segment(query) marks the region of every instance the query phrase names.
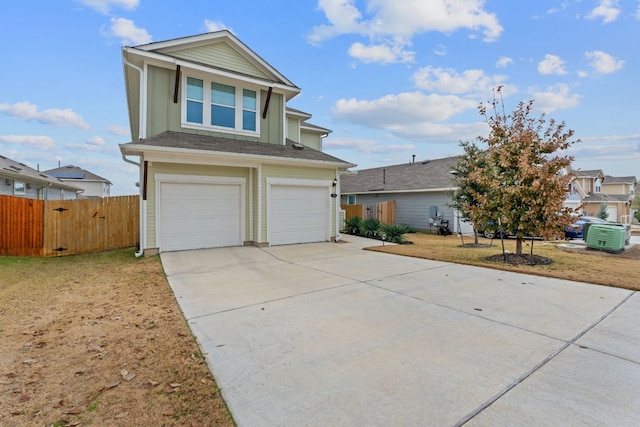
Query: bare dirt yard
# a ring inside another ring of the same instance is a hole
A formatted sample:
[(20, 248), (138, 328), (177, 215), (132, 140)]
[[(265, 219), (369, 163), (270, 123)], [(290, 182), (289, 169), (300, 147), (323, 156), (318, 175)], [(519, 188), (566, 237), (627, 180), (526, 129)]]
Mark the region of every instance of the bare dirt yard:
[(53, 258), (0, 257), (0, 426), (233, 426), (233, 421), (166, 280), (158, 257), (136, 259), (131, 249), (98, 254)]

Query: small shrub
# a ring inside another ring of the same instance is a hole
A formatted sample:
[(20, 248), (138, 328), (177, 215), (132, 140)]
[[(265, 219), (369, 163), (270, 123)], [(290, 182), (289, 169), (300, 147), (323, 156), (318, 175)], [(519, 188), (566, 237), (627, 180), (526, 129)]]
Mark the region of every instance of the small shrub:
[(359, 216), (353, 216), (345, 220), (345, 228), (347, 233), (351, 234), (356, 235), (360, 234), (360, 228), (362, 220)]
[(380, 227), (380, 231), (385, 235), (388, 242), (401, 244), (406, 242), (404, 235), (405, 234), (411, 231), (410, 227), (402, 224), (382, 224)]
[(361, 221), (360, 228), (360, 236), (368, 238), (377, 238), (379, 233), (380, 225), (380, 221), (375, 218), (368, 218)]

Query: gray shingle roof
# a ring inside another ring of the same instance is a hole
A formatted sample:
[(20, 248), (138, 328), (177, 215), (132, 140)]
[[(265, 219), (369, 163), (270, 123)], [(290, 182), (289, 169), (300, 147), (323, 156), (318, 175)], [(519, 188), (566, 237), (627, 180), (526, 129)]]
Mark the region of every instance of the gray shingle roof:
[(601, 175), (604, 176), (602, 170), (574, 170), (574, 173), (576, 177), (580, 177), (595, 178)]
[(0, 176), (21, 181), (30, 182), (34, 182), (50, 184), (58, 188), (63, 188), (78, 191), (83, 189), (76, 186), (64, 182), (59, 179), (44, 172), (41, 172), (26, 165), (10, 159), (4, 156), (0, 155)]
[(211, 151), (213, 156), (215, 152), (224, 153), (235, 153), (247, 155), (264, 156), (296, 160), (304, 160), (337, 163), (342, 163), (342, 167), (348, 168), (355, 165), (322, 152), (305, 146), (302, 150), (300, 145), (288, 139), (285, 145), (239, 140), (227, 138), (170, 131), (168, 131), (145, 139), (121, 145), (123, 152), (136, 151), (137, 146), (160, 147), (172, 148), (184, 150), (196, 150)]
[(74, 165), (65, 166), (45, 171), (45, 173), (63, 180), (68, 180), (73, 179), (73, 180), (96, 181), (105, 182), (111, 185), (110, 181), (91, 172)]
[(634, 184), (637, 182), (637, 178), (634, 176), (616, 177), (608, 175), (605, 175), (605, 178), (603, 184)]
[(357, 175), (343, 175), (341, 179), (341, 190), (342, 194), (357, 193), (367, 193), (416, 190), (430, 190), (446, 188), (452, 188), (455, 175), (450, 172), (456, 165), (461, 156), (446, 158), (367, 169), (358, 171)]
[(611, 194), (599, 193), (590, 193), (587, 198), (582, 201), (585, 203), (596, 203), (609, 202), (607, 201), (614, 202), (628, 202), (630, 198), (630, 195)]

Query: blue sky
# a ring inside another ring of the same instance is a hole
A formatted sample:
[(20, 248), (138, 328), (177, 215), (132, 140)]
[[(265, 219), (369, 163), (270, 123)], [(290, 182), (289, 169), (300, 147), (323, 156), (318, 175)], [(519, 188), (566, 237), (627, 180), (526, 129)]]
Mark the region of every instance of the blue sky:
[(42, 170), (72, 163), (113, 181), (112, 194), (136, 194), (137, 169), (121, 160), (118, 144), (130, 141), (121, 62), (120, 46), (141, 44), (226, 28), (303, 90), (288, 106), (313, 114), (312, 123), (334, 130), (324, 142), (324, 151), (365, 168), (408, 162), (414, 153), (419, 161), (461, 154), (459, 143), (487, 134), (487, 127), (476, 110), (480, 102), (492, 99), (492, 89), (502, 84), (507, 113), (520, 101), (534, 99), (537, 112), (567, 124), (581, 141), (571, 151), (576, 169), (602, 169), (606, 174), (618, 176), (640, 175), (640, 0), (367, 0), (325, 0), (313, 1), (271, 0), (200, 1), (102, 0), (24, 0), (4, 2), (0, 8), (0, 38), (3, 60), (0, 69), (0, 154)]

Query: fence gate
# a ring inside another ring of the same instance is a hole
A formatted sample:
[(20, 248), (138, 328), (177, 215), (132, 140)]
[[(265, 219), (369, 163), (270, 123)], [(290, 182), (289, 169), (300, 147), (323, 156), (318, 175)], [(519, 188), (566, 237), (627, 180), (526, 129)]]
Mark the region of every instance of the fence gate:
[(117, 197), (70, 200), (45, 201), (44, 212), (44, 256), (66, 255), (97, 252), (118, 248), (134, 246), (139, 239), (138, 220), (139, 216), (137, 196), (117, 196)]
[(390, 224), (395, 224), (395, 199), (390, 201), (382, 202), (363, 205), (363, 218), (373, 218), (378, 219), (381, 223)]
[(47, 201), (45, 205), (45, 227), (44, 256), (65, 255), (92, 252), (99, 252), (105, 250), (106, 217), (103, 199), (94, 199)]

